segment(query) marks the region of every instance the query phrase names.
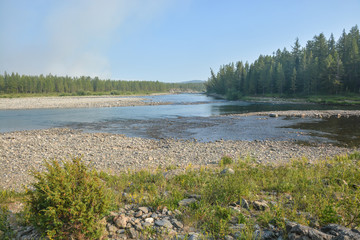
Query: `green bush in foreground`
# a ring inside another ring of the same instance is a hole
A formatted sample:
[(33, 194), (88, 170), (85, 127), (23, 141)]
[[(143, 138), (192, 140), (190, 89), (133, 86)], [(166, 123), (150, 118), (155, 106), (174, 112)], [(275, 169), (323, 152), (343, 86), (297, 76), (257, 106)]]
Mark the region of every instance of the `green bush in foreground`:
[(110, 207), (110, 194), (106, 188), (102, 180), (98, 178), (95, 170), (91, 171), (82, 163), (80, 158), (75, 158), (70, 161), (63, 161), (59, 163), (55, 160), (49, 161), (45, 161), (44, 165), (48, 171), (42, 172), (33, 171), (32, 174), (38, 182), (33, 184), (34, 189), (28, 192), (28, 197), (27, 202), (30, 221), (45, 234), (52, 239), (67, 239), (71, 238), (78, 239), (92, 239), (99, 238), (102, 232), (100, 220)]

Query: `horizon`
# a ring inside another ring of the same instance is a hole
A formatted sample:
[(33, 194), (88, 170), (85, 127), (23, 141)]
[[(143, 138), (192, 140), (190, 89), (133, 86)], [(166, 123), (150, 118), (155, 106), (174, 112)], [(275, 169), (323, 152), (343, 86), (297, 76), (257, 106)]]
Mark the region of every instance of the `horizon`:
[(44, 0), (29, 1), (21, 0), (0, 0), (0, 72), (17, 73), (21, 75), (49, 75), (78, 77), (87, 76), (94, 78), (129, 81), (157, 81), (167, 83), (176, 83), (197, 80), (206, 81), (210, 75), (210, 67), (216, 72), (221, 65), (239, 61), (252, 63), (261, 55), (270, 55), (278, 49), (290, 49), (298, 37), (302, 47), (316, 35), (323, 33), (327, 39), (333, 34), (336, 42), (343, 30), (348, 31), (360, 22), (360, 2), (353, 0), (344, 1), (332, 0), (289, 2), (284, 0), (247, 2), (231, 0), (224, 2), (197, 0), (171, 0), (147, 1), (137, 0), (132, 2), (111, 0), (102, 2), (96, 0), (60, 1), (48, 2)]

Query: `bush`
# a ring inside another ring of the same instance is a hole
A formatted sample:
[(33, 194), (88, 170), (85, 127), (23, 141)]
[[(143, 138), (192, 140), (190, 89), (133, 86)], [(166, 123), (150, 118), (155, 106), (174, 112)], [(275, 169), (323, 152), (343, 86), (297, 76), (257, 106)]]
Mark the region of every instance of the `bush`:
[(232, 164), (233, 163), (233, 159), (231, 157), (227, 156), (223, 156), (220, 161), (220, 165), (221, 167)]
[(63, 161), (59, 163), (55, 160), (49, 161), (45, 161), (44, 165), (48, 171), (44, 172), (33, 171), (32, 174), (38, 182), (33, 184), (33, 190), (27, 192), (27, 204), (30, 221), (39, 229), (51, 239), (92, 239), (99, 238), (102, 232), (100, 220), (107, 212), (110, 206), (110, 194), (95, 170), (91, 171), (82, 163), (80, 158), (75, 158), (70, 161)]

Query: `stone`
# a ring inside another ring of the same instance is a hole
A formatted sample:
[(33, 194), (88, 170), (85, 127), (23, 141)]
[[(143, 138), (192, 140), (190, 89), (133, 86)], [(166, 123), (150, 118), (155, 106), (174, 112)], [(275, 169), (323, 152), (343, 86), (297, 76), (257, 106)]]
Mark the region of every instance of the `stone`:
[(142, 226), (146, 228), (147, 227), (149, 227), (153, 225), (152, 223), (146, 222), (142, 222), (142, 224), (141, 222)]
[(118, 215), (118, 216), (114, 218), (114, 222), (115, 224), (118, 228), (122, 228), (122, 229), (126, 228), (127, 224), (129, 220), (129, 218), (123, 214), (122, 214)]
[(348, 238), (349, 239), (360, 240), (360, 232), (356, 230), (352, 230), (343, 226), (342, 226), (335, 224), (330, 224), (321, 228), (321, 231), (327, 234), (337, 237), (333, 239), (335, 239), (339, 240), (342, 239), (346, 239), (347, 236)]
[(322, 232), (320, 231), (306, 226), (291, 222), (286, 223), (286, 227), (288, 234), (288, 239), (291, 240), (313, 240), (311, 239), (318, 240), (329, 240), (333, 238), (333, 236)]
[(255, 209), (260, 211), (264, 211), (270, 207), (268, 206), (266, 201), (262, 200), (258, 201), (254, 201), (253, 204), (253, 205)]
[(189, 233), (189, 235), (188, 240), (196, 240), (200, 239), (199, 236), (199, 234), (197, 233)]
[(242, 208), (249, 209), (249, 204), (247, 200), (243, 198), (242, 198), (240, 202), (240, 205)]
[(130, 228), (129, 231), (129, 237), (133, 239), (137, 239), (138, 235), (136, 230), (134, 228)]
[(234, 240), (234, 239), (231, 235), (227, 235), (223, 238), (226, 240)]
[(173, 225), (177, 228), (183, 228), (183, 224), (179, 221), (177, 219), (173, 219), (172, 222)]
[(225, 175), (230, 174), (231, 175), (235, 173), (236, 172), (232, 169), (230, 168), (227, 168), (223, 169), (220, 173), (221, 175)]
[(154, 218), (146, 218), (144, 221), (148, 223), (153, 223), (154, 222)]
[(143, 212), (145, 214), (149, 213), (149, 211), (148, 207), (139, 207), (138, 210)]
[(191, 204), (191, 203), (195, 203), (197, 200), (194, 198), (189, 198), (181, 200), (178, 204), (180, 205), (178, 206), (187, 206)]
[(187, 198), (194, 198), (198, 200), (202, 199), (201, 198), (201, 195), (197, 194), (191, 194), (187, 196), (189, 197)]
[(142, 216), (143, 214), (143, 212), (141, 211), (137, 211), (134, 216), (138, 218)]
[(109, 223), (108, 223), (106, 227), (108, 232), (111, 233), (116, 233), (118, 230), (119, 229), (115, 226)]
[(270, 112), (269, 117), (272, 117), (277, 118), (278, 116), (278, 114), (276, 113), (271, 113)]
[(169, 220), (164, 219), (162, 220), (156, 220), (155, 223), (156, 226), (168, 228), (172, 228), (173, 226)]

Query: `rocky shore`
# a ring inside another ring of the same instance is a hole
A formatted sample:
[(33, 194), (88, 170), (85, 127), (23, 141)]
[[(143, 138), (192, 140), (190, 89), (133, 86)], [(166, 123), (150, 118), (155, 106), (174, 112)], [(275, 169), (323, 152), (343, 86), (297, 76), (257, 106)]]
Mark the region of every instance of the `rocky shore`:
[(145, 101), (146, 99), (140, 97), (108, 96), (65, 96), (63, 97), (36, 97), (14, 98), (4, 98), (0, 99), (0, 110), (27, 109), (33, 109), (56, 108), (83, 108), (106, 107), (114, 107), (133, 106), (154, 105), (167, 104), (169, 103), (159, 102)]
[(297, 117), (306, 118), (304, 117), (311, 118), (321, 118), (338, 117), (338, 118), (342, 117), (346, 117), (355, 116), (360, 117), (360, 110), (289, 110), (287, 111), (283, 111), (261, 112), (255, 112), (240, 114), (232, 114), (232, 116), (260, 116), (281, 117)]
[(295, 158), (307, 157), (311, 161), (360, 150), (360, 148), (354, 149), (321, 144), (314, 146), (305, 146), (292, 141), (219, 141), (205, 143), (194, 140), (181, 140), (167, 139), (157, 140), (127, 137), (119, 134), (97, 133), (86, 133), (75, 130), (59, 128), (52, 129), (0, 133), (0, 188), (11, 189), (19, 191), (24, 190), (23, 186), (31, 182), (29, 170), (34, 169), (41, 170), (43, 159), (61, 159), (81, 156), (84, 161), (97, 169), (115, 173), (130, 170), (150, 169), (160, 166), (174, 166), (179, 171), (190, 164), (194, 166), (218, 164), (222, 156), (227, 155), (235, 159), (251, 157), (262, 163), (283, 163)]

